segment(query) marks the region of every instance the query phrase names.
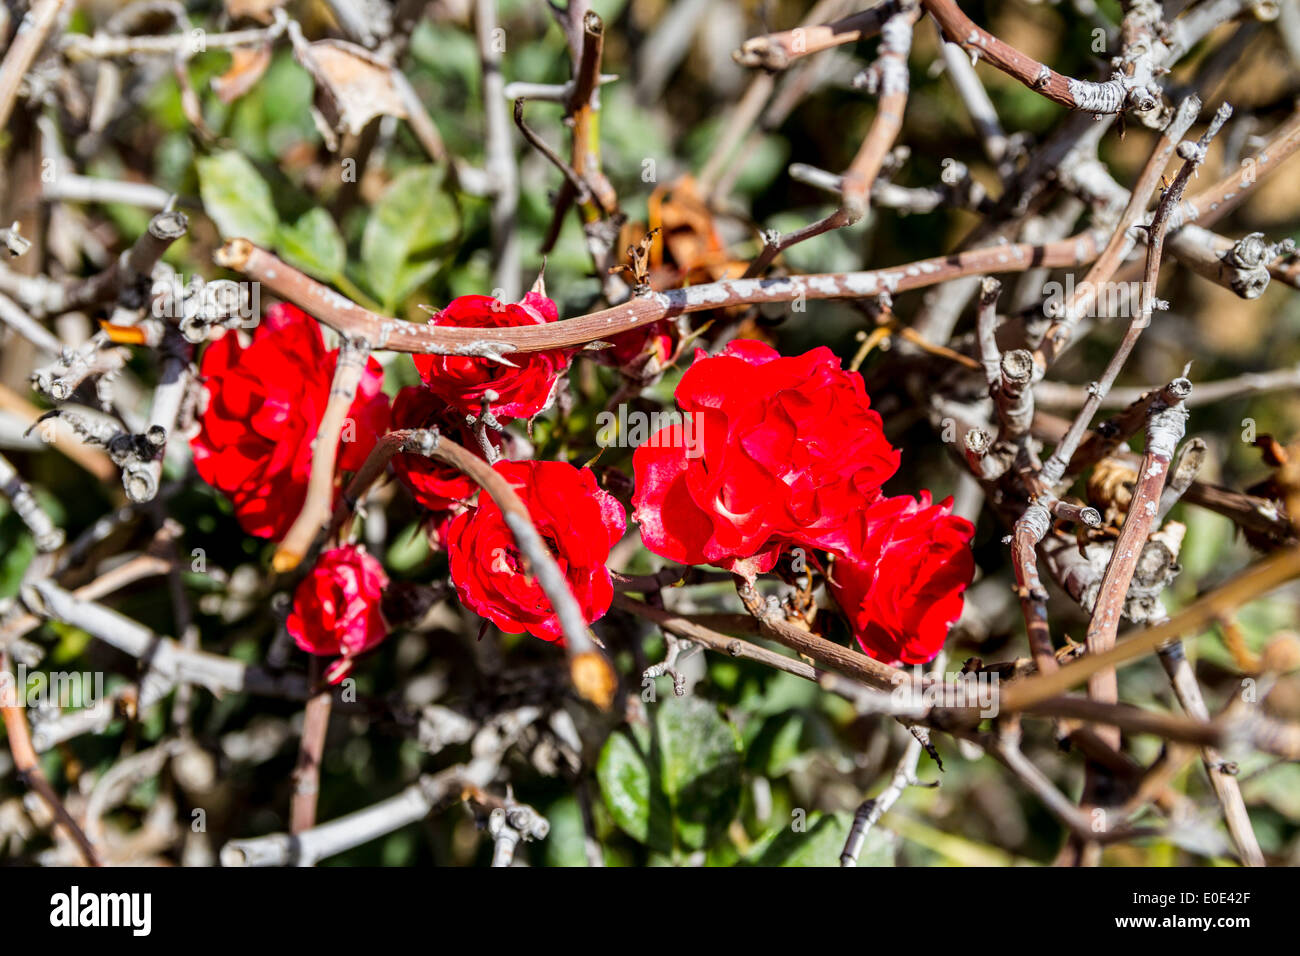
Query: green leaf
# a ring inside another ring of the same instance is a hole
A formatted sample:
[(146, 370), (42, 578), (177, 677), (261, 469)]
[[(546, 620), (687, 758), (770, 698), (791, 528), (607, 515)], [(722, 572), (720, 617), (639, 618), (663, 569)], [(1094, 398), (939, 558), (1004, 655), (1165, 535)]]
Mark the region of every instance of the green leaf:
[(273, 204), (271, 190), (253, 165), (238, 152), (224, 151), (198, 160), (196, 164), (201, 196), (206, 211), (226, 239), (241, 237), (263, 246), (274, 245), (279, 225), (279, 219)]
[[(23, 577), (36, 552), (35, 542), (31, 535), (24, 532), (11, 535), (7, 533), (0, 533), (0, 598), (14, 597), (20, 589)], [(16, 525), (19, 521), (15, 518), (11, 523)]]
[(824, 717), (811, 710), (789, 710), (765, 719), (758, 733), (747, 748), (747, 765), (764, 776), (775, 778), (792, 770), (803, 756), (830, 744), (833, 736)]
[(545, 807), (544, 813), (550, 824), (550, 830), (540, 849), (546, 866), (583, 867), (588, 865), (585, 848), (586, 836), (580, 805), (574, 796), (566, 796)]
[(658, 703), (655, 714), (659, 737), (663, 787), (671, 806), (680, 840), (693, 849), (703, 848), (733, 820), (739, 808), (741, 779), (741, 750), (739, 738), (734, 728), (721, 717), (713, 704), (695, 697), (673, 698)]
[(71, 662), (84, 652), (93, 639), (88, 632), (59, 621), (49, 620), (46, 625), (60, 638), (51, 653), (51, 659), (60, 664), (66, 664)]
[(597, 779), (606, 805), (619, 828), (638, 841), (666, 853), (671, 851), (672, 841), (668, 825), (668, 807), (657, 779), (657, 772), (653, 773), (644, 748), (627, 733), (617, 731), (608, 738), (597, 763)]
[(403, 298), (431, 276), (436, 267), (426, 261), (429, 253), (454, 239), (460, 228), (459, 213), (456, 204), (442, 189), (442, 173), (432, 166), (418, 166), (405, 170), (397, 176), (372, 211), (362, 234), (361, 257), (365, 281), (387, 310), (393, 310)]
[(719, 715), (715, 706), (697, 698), (669, 698), (656, 705), (653, 728), (638, 728), (634, 734), (615, 732), (607, 741), (597, 765), (597, 777), (606, 803), (617, 825), (633, 838), (659, 852), (669, 853), (676, 845), (699, 850), (714, 840), (735, 817), (739, 809), (741, 782), (741, 747), (736, 730)]
[[(764, 846), (751, 861), (754, 866), (806, 867), (838, 866), (852, 821), (852, 816), (846, 813), (830, 814), (814, 813), (809, 816), (805, 829), (797, 830), (787, 825), (769, 834)], [(858, 857), (858, 866), (894, 866), (895, 837), (875, 826), (868, 834)]]
[(385, 566), (402, 575), (414, 571), (428, 558), (430, 551), (427, 535), (422, 531), (419, 523), (412, 523), (394, 538), (385, 555)]
[(430, 280), (437, 272), (442, 263), (438, 259), (425, 262), (408, 264), (401, 267), (396, 274), (393, 284), (393, 299), (389, 310), (394, 309), (418, 288)]
[(280, 226), (278, 248), (286, 261), (313, 276), (326, 281), (332, 281), (342, 272), (346, 259), (346, 249), (344, 241), (333, 219), (325, 209), (317, 207), (308, 211), (293, 224)]

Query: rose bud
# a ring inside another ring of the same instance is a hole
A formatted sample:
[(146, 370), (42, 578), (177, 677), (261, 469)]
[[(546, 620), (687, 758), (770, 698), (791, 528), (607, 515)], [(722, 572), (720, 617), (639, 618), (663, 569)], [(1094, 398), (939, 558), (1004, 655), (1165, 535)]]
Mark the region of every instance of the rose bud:
[(313, 655), (340, 657), (326, 669), (325, 679), (332, 684), (338, 683), (350, 672), (355, 658), (379, 644), (388, 632), (381, 610), (382, 593), (389, 583), (381, 563), (361, 547), (349, 545), (322, 553), (312, 571), (296, 587), (291, 613), (286, 620), (287, 630), (299, 648)]

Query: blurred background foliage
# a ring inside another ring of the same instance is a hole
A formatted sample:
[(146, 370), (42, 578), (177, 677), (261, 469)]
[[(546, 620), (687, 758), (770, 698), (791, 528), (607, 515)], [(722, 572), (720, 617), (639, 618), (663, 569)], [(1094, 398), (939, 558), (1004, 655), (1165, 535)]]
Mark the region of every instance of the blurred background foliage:
[[(744, 662), (697, 654), (687, 665), (689, 695), (674, 699), (668, 677), (638, 706), (640, 669), (662, 658), (663, 640), (629, 617), (613, 611), (596, 629), (616, 650), (634, 722), (607, 719), (580, 766), (546, 773), (517, 753), (504, 766), (515, 795), (550, 818), (550, 837), (519, 852), (532, 865), (584, 864), (583, 797), (606, 864), (827, 864), (836, 862), (855, 806), (886, 782), (908, 736), (892, 720), (858, 718), (848, 704), (807, 682)], [(212, 49), (187, 64), (209, 135), (187, 120), (177, 80), (166, 69), (134, 71), (123, 93), (130, 105), (80, 157), (86, 174), (151, 183), (177, 194), (192, 227), (166, 258), (183, 275), (219, 276), (211, 257), (223, 235), (246, 234), (354, 298), (415, 322), (456, 295), (493, 291), (488, 201), (465, 194), (425, 154), (405, 124), (388, 121), (355, 200), (339, 211), (338, 159), (328, 154), (311, 119), (312, 79), (281, 42), (266, 73), (248, 94), (226, 105), (208, 85), (230, 67), (230, 54)], [(663, 78), (644, 54), (669, 0), (594, 0), (606, 24), (605, 71), (620, 78), (603, 88), (600, 133), (604, 166), (630, 219), (644, 222), (653, 189), (703, 168), (751, 76), (728, 56), (747, 37), (796, 25), (806, 3), (740, 0), (701, 4), (687, 55)], [(990, 759), (973, 759), (936, 734), (943, 771), (923, 755), (920, 781), (872, 833), (862, 865), (1042, 864), (1051, 861), (1063, 837), (1058, 823)], [(844, 169), (871, 121), (875, 105), (848, 82), (873, 55), (875, 39), (838, 50), (822, 84), (744, 154), (719, 229), (735, 259), (758, 251), (757, 227), (790, 228), (826, 214), (827, 198), (788, 177), (789, 163)], [(502, 635), (447, 602), (361, 660), (355, 676), (363, 699), (442, 703), (478, 714), (540, 693), (518, 674), (557, 667), (556, 650), (528, 637)], [(1160, 294), (1173, 304), (1144, 336), (1119, 385), (1168, 382), (1189, 360), (1198, 383), (1300, 363), (1300, 297), (1277, 282), (1257, 301), (1244, 301), (1183, 269), (1169, 268)], [(301, 706), (287, 701), (197, 695), (191, 729), (218, 769), (205, 790), (180, 796), (205, 808), (209, 844), (285, 829)], [(181, 554), (203, 554), (205, 568), (185, 575), (206, 650), (263, 661), (283, 639), (268, 573), (270, 545), (242, 534), (227, 502), (187, 471), (169, 472), (181, 485), (165, 508), (184, 527)], [(455, 158), (477, 168), (485, 164), (481, 71), (467, 3), (434, 3), (412, 36), (404, 70)], [(394, 794), (416, 777), (466, 758), (463, 746), (430, 756), (390, 721), (336, 713), (325, 753), (318, 818), (326, 821)], [(998, 188), (963, 107), (939, 69), (935, 29), (922, 21), (911, 58), (912, 92), (901, 140), (912, 152), (894, 181), (914, 187), (937, 183), (944, 158), (960, 159), (993, 192)], [(875, 211), (860, 223), (797, 246), (785, 259), (794, 271), (834, 271), (899, 264), (951, 250), (977, 221), (971, 213), (942, 208), (924, 216)], [(963, 2), (970, 17), (1061, 72), (1090, 77), (1104, 58), (1090, 51), (1093, 28), (1118, 22), (1118, 2)], [(1257, 451), (1241, 438), (1248, 422), (1287, 441), (1295, 432), (1300, 409), (1295, 393), (1272, 393), (1195, 407), (1186, 432), (1210, 443), (1206, 477), (1240, 488), (1265, 475)], [(973, 609), (949, 640), (950, 670), (972, 655), (1001, 660), (1025, 654), (1001, 528), (987, 515), (979, 523)], [(330, 865), (484, 864), (492, 852), (472, 813), (454, 807), (326, 862)], [(904, 464), (892, 490), (929, 487), (938, 498), (953, 491), (956, 472), (925, 418), (890, 381), (891, 353), (874, 352), (863, 368)], [(1300, 75), (1272, 31), (1261, 31), (1206, 104), (1226, 99), (1267, 128), (1289, 112)], [(570, 74), (569, 50), (541, 0), (500, 0), (506, 81), (563, 83)], [(533, 427), (537, 456), (584, 463), (596, 455), (594, 416), (621, 384), (616, 372), (580, 358), (571, 375), (574, 403), (561, 427), (553, 409)], [(13, 453), (55, 520), (73, 536), (121, 503), (118, 487), (96, 482), (59, 455)], [(1296, 860), (1300, 837), (1300, 767), (1258, 760), (1240, 768), (1255, 826), (1266, 853)], [(1251, 552), (1224, 517), (1180, 506), (1189, 529), (1170, 610), (1244, 566)], [(169, 732), (165, 706), (47, 753), (44, 767), (62, 791)], [(413, 503), (396, 488), (364, 532), (396, 581), (445, 581), (446, 558), (429, 550)], [(803, 315), (765, 308), (759, 325), (787, 355), (824, 343), (848, 361), (868, 320), (844, 303), (811, 302)], [(560, 176), (511, 130), (522, 176), (518, 229), (528, 283), (537, 270)], [(564, 319), (597, 307), (601, 289), (573, 215), (545, 263), (546, 284)], [(1300, 236), (1300, 190), (1290, 165), (1235, 214), (1227, 231)], [(1005, 128), (1039, 142), (1065, 112), (996, 71), (979, 68)], [(59, 668), (107, 671), (111, 687), (128, 680), (133, 664), (71, 627), (48, 624), (36, 635)], [(1161, 865), (1225, 862), (1222, 843), (1159, 840), (1108, 849), (1106, 862)], [(0, 499), (0, 597), (12, 597), (35, 549), (23, 526)], [(79, 207), (84, 222), (114, 250), (127, 247), (148, 222), (142, 209), (111, 204)], [(1189, 644), (1214, 709), (1239, 680), (1232, 658), (1213, 633)], [(1247, 607), (1239, 618), (1251, 647), (1296, 624), (1296, 593), (1290, 590)], [(166, 634), (174, 629), (167, 588), (153, 581), (118, 594), (113, 606)], [(1102, 152), (1119, 183), (1130, 184), (1154, 142), (1145, 127), (1105, 137)], [(1155, 660), (1121, 671), (1121, 700), (1160, 709), (1177, 707)], [(1059, 378), (1085, 384), (1102, 368), (1121, 330), (1102, 327), (1059, 364)], [(1037, 725), (1030, 746), (1039, 765), (1076, 797), (1082, 773)], [(551, 143), (566, 142), (558, 106), (532, 103), (528, 123)], [(130, 827), (173, 779), (142, 785), (118, 814)], [(309, 36), (326, 35), (329, 17), (322, 3), (290, 3)], [(111, 2), (80, 3), (70, 29), (91, 33), (114, 9)], [(1198, 762), (1174, 783), (1212, 813), (1213, 800)], [(384, 355), (388, 393), (416, 380), (408, 355)], [(1086, 620), (1055, 592), (1051, 620), (1081, 639)], [(9, 346), (0, 369), (7, 385), (25, 390), (26, 356)], [(192, 21), (216, 29), (226, 22), (220, 3), (187, 2)], [(735, 610), (722, 585), (691, 592), (700, 610)], [(667, 407), (679, 372), (673, 369), (644, 396)], [(1176, 70), (1184, 80), (1225, 34), (1218, 31)], [(606, 449), (598, 467), (631, 473), (628, 450)], [(129, 369), (147, 387), (157, 370), (143, 349)], [(9, 860), (30, 859), (41, 839), (11, 846)], [(894, 303), (904, 323), (921, 298), (909, 292)], [(0, 800), (14, 801), (21, 790), (5, 767)], [(1149, 764), (1159, 745), (1139, 737), (1134, 755)], [(1300, 710), (1300, 689), (1286, 685), (1279, 704)], [(304, 656), (292, 650), (284, 666), (305, 670)], [(654, 570), (643, 551), (627, 567)], [(1221, 141), (1206, 167), (1217, 178)], [(140, 533), (114, 546), (139, 547)]]

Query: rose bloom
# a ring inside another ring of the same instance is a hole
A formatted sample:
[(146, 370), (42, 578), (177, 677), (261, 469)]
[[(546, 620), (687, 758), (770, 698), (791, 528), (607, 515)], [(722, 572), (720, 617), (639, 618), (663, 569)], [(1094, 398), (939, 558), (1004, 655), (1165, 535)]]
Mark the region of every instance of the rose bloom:
[(686, 564), (708, 563), (749, 575), (771, 569), (783, 547), (793, 544), (843, 553), (847, 546), (846, 529), (849, 517), (864, 510), (879, 497), (881, 485), (898, 469), (899, 453), (885, 440), (879, 415), (872, 410), (860, 375), (842, 370), (838, 359), (824, 346), (788, 359), (758, 341), (734, 340), (715, 358), (700, 351), (674, 393), (687, 421), (659, 431), (634, 452), (634, 515), (647, 548), (663, 557)]
[[(499, 397), (490, 406), (497, 418), (531, 418), (549, 406), (559, 376), (567, 366), (572, 350), (558, 349), (540, 352), (512, 353), (506, 356), (516, 367), (507, 366), (486, 358), (440, 355), (416, 355), (413, 360), (423, 380), (434, 393), (462, 414), (478, 414), (485, 391), (495, 391)], [(538, 325), (558, 321), (556, 303), (541, 294), (529, 292), (521, 302), (508, 304), (489, 296), (471, 295), (458, 297), (429, 321), (436, 325), (475, 328), (496, 328)]]
[[(410, 491), (418, 503), (431, 511), (440, 512), (455, 508), (474, 496), (478, 486), (467, 476), (452, 466), (417, 453), (401, 453), (393, 457), (392, 464), (397, 477)], [(473, 452), (479, 453), (479, 442), (467, 425), (464, 415), (452, 409), (428, 388), (421, 386), (410, 386), (400, 390), (394, 400), (392, 410), (392, 429), (435, 428), (442, 434)], [(494, 429), (486, 433), (495, 446), (500, 447), (502, 439)]]
[[(541, 538), (553, 554), (588, 624), (604, 616), (613, 599), (612, 579), (605, 564), (612, 546), (622, 537), (626, 526), (623, 508), (613, 496), (598, 487), (593, 472), (561, 462), (537, 461), (514, 462), (500, 461), (493, 467), (513, 486), (527, 508)], [(549, 600), (534, 577), (527, 574), (513, 536), (495, 502), (484, 491), (475, 510), (458, 515), (447, 532), (451, 577), (461, 602), (508, 633), (527, 632), (546, 641), (562, 641), (562, 628)]]
[[(200, 417), (200, 431), (191, 441), (196, 469), (203, 480), (230, 497), (241, 527), (250, 535), (277, 540), (284, 536), (302, 508), (311, 468), (312, 444), (328, 399), (338, 352), (326, 350), (317, 322), (292, 305), (276, 304), (269, 309), (246, 348), (233, 331), (207, 346), (199, 366), (206, 390), (206, 405)], [(343, 433), (337, 467), (344, 471), (358, 470), (388, 423), (387, 398), (381, 393), (382, 369), (372, 357), (363, 375)]]
[(969, 544), (975, 530), (969, 521), (951, 513), (952, 498), (932, 506), (929, 492), (922, 491), (919, 502), (906, 495), (880, 500), (854, 522), (852, 554), (836, 560), (831, 571), (830, 591), (848, 619), (858, 643), (869, 656), (891, 664), (923, 664), (933, 659), (942, 647), (951, 626), (962, 613), (964, 591), (973, 576), (974, 560)]
[(323, 552), (312, 570), (299, 584), (295, 592), (292, 609), (286, 621), (287, 630), (299, 648), (313, 655), (340, 657), (325, 671), (328, 683), (338, 683), (351, 670), (354, 658), (379, 644), (388, 633), (380, 608), (383, 589), (388, 586), (388, 578), (379, 561), (362, 548), (350, 545)]

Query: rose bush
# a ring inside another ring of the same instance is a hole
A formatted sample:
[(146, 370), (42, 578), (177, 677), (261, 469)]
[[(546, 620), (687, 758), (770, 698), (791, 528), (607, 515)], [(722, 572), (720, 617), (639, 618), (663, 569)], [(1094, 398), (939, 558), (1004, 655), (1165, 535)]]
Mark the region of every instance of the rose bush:
[(849, 621), (858, 643), (869, 656), (891, 664), (923, 664), (935, 658), (963, 607), (963, 593), (973, 574), (974, 560), (969, 544), (975, 530), (969, 521), (951, 513), (952, 498), (935, 505), (924, 490), (917, 501), (908, 496), (881, 499), (852, 523), (850, 555), (836, 560), (830, 575), (830, 591)]
[[(493, 467), (513, 486), (525, 505), (540, 536), (555, 558), (589, 624), (606, 614), (613, 596), (611, 575), (605, 565), (611, 547), (621, 538), (627, 526), (623, 508), (614, 497), (598, 487), (593, 472), (561, 462), (537, 461), (515, 462), (501, 461)], [(559, 620), (536, 579), (525, 572), (515, 540), (495, 502), (483, 492), (476, 510), (458, 515), (447, 532), (451, 577), (461, 602), (508, 633), (526, 632), (550, 642), (563, 639)]]
[[(202, 479), (230, 498), (240, 524), (249, 535), (276, 540), (282, 538), (302, 508), (311, 467), (312, 445), (328, 398), (338, 353), (325, 348), (318, 323), (293, 305), (277, 304), (268, 309), (247, 347), (241, 345), (237, 333), (230, 332), (206, 347), (199, 367), (206, 395), (198, 433), (190, 440), (196, 468)], [(363, 375), (342, 436), (338, 467), (344, 471), (358, 470), (388, 424), (388, 399), (381, 393), (382, 369), (372, 357)]]
[(362, 548), (349, 545), (324, 552), (311, 571), (296, 588), (291, 612), (286, 621), (286, 628), (298, 647), (315, 656), (339, 656), (326, 671), (327, 682), (338, 683), (351, 669), (355, 658), (380, 643), (388, 633), (380, 608), (382, 593), (388, 584), (388, 578), (379, 561)]
[[(572, 350), (559, 349), (539, 352), (511, 354), (508, 359), (517, 367), (507, 366), (486, 358), (440, 355), (417, 355), (414, 360), (421, 377), (432, 392), (461, 414), (478, 414), (485, 393), (492, 390), (499, 397), (491, 403), (493, 412), (500, 419), (531, 418), (549, 405), (559, 376), (567, 366)], [(528, 292), (520, 303), (503, 303), (491, 296), (469, 295), (458, 297), (429, 321), (437, 325), (476, 328), (498, 328), (537, 325), (558, 321), (556, 303), (537, 292)]]
[(849, 518), (874, 503), (884, 482), (898, 469), (899, 453), (885, 440), (879, 415), (871, 409), (860, 374), (844, 371), (831, 351), (823, 347), (789, 359), (757, 341), (735, 340), (714, 358), (699, 352), (674, 393), (689, 422), (663, 429), (634, 452), (634, 515), (647, 548), (666, 558), (686, 564), (708, 563), (749, 574), (770, 570), (783, 547), (794, 544), (844, 553)]

